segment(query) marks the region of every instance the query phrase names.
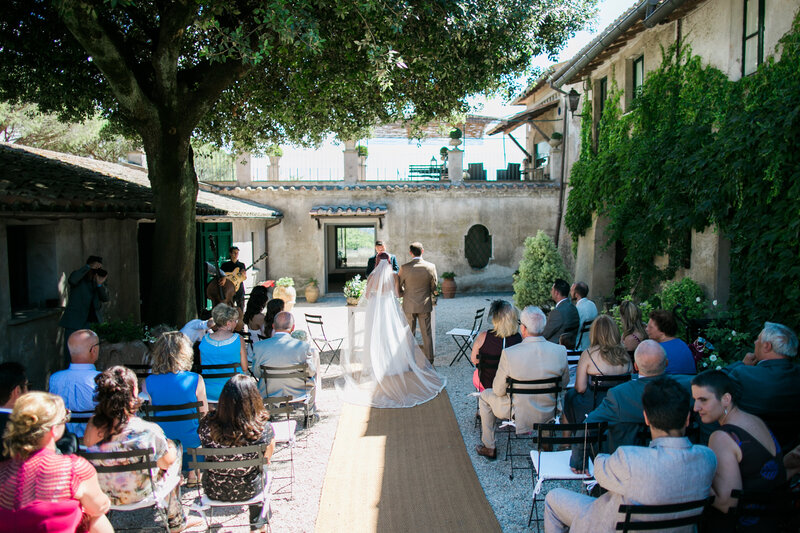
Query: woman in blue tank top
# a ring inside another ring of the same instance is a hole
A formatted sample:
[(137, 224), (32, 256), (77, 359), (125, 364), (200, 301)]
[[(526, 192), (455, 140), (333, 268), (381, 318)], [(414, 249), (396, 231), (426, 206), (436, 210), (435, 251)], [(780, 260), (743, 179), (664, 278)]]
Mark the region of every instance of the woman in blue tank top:
[[(214, 365), (238, 363), (237, 371), (246, 374), (248, 370), (247, 354), (245, 342), (238, 334), (234, 333), (239, 317), (239, 312), (236, 308), (220, 303), (212, 309), (212, 317), (217, 328), (214, 332), (204, 336), (199, 345), (201, 365)], [(230, 369), (212, 370), (202, 372), (206, 377), (206, 394), (209, 402), (218, 403), (220, 392), (229, 378), (213, 378), (213, 374), (230, 373)]]

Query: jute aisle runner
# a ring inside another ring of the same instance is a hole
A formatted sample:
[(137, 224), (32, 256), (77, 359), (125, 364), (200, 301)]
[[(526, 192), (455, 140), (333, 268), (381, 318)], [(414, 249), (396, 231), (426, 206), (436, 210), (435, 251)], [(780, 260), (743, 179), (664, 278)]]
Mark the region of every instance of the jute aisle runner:
[(324, 481), (316, 529), (318, 533), (338, 532), (359, 533), (364, 532), (397, 533), (418, 532), (501, 532), (500, 527), (484, 494), (468, 456), (448, 397), (444, 391), (434, 400), (410, 409), (376, 409), (344, 404)]

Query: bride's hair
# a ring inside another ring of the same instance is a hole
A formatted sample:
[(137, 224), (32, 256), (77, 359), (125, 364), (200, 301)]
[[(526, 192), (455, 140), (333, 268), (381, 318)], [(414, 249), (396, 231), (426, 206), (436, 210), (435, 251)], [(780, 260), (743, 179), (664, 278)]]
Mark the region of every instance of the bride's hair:
[(379, 262), (384, 259), (388, 261), (390, 258), (389, 254), (385, 252), (382, 252), (376, 256), (376, 262)]

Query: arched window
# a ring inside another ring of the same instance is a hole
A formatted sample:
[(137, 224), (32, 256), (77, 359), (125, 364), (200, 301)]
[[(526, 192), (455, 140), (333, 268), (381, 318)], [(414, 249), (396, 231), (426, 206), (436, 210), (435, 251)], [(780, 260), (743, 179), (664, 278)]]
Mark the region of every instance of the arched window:
[(478, 224), (472, 226), (465, 237), (465, 256), (469, 264), (473, 268), (480, 269), (487, 266), (492, 255), (492, 238), (487, 228), (482, 225)]

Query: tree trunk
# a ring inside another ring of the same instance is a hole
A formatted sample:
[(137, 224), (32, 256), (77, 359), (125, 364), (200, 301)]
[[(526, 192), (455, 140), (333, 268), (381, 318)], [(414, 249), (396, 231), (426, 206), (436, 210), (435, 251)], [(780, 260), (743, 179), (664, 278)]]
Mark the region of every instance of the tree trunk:
[(194, 293), (196, 240), (196, 202), (198, 185), (193, 163), (193, 155), (188, 138), (176, 140), (177, 134), (159, 134), (156, 139), (143, 139), (148, 163), (148, 171), (153, 193), (153, 204), (156, 218), (153, 247), (152, 282), (150, 303), (146, 318), (147, 323), (154, 325), (163, 323), (180, 328), (189, 320), (196, 317), (197, 312)]

